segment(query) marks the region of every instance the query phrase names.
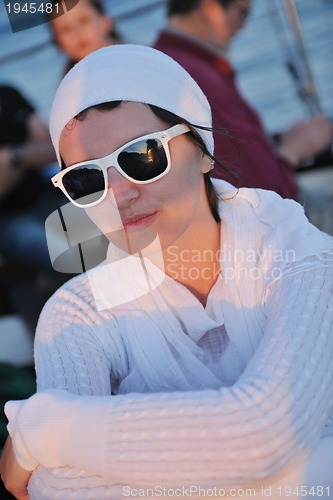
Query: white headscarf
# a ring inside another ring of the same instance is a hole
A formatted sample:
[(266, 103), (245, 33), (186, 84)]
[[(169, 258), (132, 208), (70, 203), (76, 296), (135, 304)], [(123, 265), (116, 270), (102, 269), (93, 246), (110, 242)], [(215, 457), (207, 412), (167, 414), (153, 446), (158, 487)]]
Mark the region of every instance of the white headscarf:
[[(212, 123), (211, 111), (207, 99), (198, 85), (182, 66), (165, 54), (155, 49), (144, 46), (127, 44), (121, 45), (109, 46), (96, 51), (86, 57), (72, 68), (60, 84), (53, 103), (50, 119), (50, 134), (60, 165), (59, 142), (61, 133), (67, 122), (82, 111), (94, 105), (118, 100), (140, 102), (154, 105), (171, 112), (185, 119), (194, 125), (211, 127)], [(213, 154), (214, 146), (212, 132), (197, 129), (209, 151)]]

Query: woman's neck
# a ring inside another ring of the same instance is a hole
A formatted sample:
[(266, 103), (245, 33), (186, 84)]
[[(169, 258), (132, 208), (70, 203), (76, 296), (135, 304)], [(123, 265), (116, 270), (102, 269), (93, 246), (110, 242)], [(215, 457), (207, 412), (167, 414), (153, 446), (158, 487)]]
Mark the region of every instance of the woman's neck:
[(220, 248), (220, 224), (212, 218), (210, 221), (205, 221), (201, 227), (197, 227), (193, 235), (186, 235), (175, 242), (164, 251), (164, 265), (165, 273), (169, 276), (185, 286), (194, 294), (201, 303), (205, 306), (209, 292), (216, 281), (220, 272), (219, 252)]

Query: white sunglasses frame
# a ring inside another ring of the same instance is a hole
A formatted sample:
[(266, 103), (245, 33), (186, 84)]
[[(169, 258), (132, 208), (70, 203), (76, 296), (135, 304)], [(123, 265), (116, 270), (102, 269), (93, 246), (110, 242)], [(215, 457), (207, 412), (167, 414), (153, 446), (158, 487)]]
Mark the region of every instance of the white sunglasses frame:
[[(107, 171), (110, 168), (114, 168), (126, 179), (136, 184), (148, 184), (154, 182), (163, 177), (170, 171), (171, 165), (171, 158), (168, 143), (173, 138), (191, 131), (190, 127), (185, 124), (177, 124), (165, 130), (152, 133), (136, 138), (125, 144), (107, 156), (76, 163), (65, 168), (51, 178), (51, 180), (54, 186), (61, 189), (64, 194), (72, 204), (79, 208), (88, 208), (96, 205), (103, 201), (107, 194), (109, 186)], [(139, 141), (146, 140), (152, 138), (160, 140), (163, 146), (167, 160), (167, 167), (163, 172), (154, 178), (142, 181), (136, 180), (126, 174), (119, 165), (117, 160), (118, 156), (123, 150)], [(92, 163), (96, 164), (101, 170), (103, 174), (105, 183), (103, 195), (97, 200), (91, 203), (83, 204), (78, 203), (69, 196), (63, 184), (63, 178), (70, 170), (87, 165), (91, 165)]]

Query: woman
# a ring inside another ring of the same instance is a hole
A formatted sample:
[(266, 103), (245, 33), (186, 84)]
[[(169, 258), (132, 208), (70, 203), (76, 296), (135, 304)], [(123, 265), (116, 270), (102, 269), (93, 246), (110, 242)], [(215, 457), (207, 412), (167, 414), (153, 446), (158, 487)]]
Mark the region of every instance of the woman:
[(203, 93), (186, 71), (168, 56), (147, 47), (121, 45), (97, 50), (74, 67), (60, 85), (51, 111), (51, 135), (62, 171), (52, 180), (76, 206), (83, 208), (110, 240), (107, 262), (65, 284), (47, 303), (39, 321), (35, 344), (38, 393), (25, 402), (7, 402), (8, 425), (18, 463), (8, 442), (0, 468), (5, 485), (20, 498), (24, 498), (30, 473), (29, 498), (112, 498), (171, 495), (200, 497), (207, 496), (245, 496), (244, 490), (251, 487), (257, 496), (289, 497), (284, 488), (297, 487), (311, 496), (310, 488), (324, 498), (331, 494), (333, 443), (332, 355), (333, 351), (332, 320), (333, 240), (309, 224), (300, 205), (266, 190), (238, 189), (218, 179), (213, 187), (209, 178), (213, 155), (210, 108)]

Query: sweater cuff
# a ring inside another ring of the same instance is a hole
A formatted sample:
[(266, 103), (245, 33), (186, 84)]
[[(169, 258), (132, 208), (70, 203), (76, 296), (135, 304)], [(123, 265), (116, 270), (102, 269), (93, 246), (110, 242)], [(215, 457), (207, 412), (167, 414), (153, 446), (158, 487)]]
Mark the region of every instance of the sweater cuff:
[(18, 420), (18, 416), (24, 404), (24, 401), (10, 401), (5, 404), (4, 411), (6, 416), (9, 421), (7, 427), (8, 432), (12, 439), (12, 443), (16, 459), (19, 465), (24, 469), (28, 471), (33, 471), (38, 465), (38, 463), (29, 452), (26, 447), (19, 428), (17, 424)]
[[(95, 431), (104, 426), (107, 415), (105, 404), (108, 403), (108, 397), (87, 397), (74, 395), (62, 390), (51, 389), (36, 394), (24, 401), (6, 403), (6, 413), (9, 420), (8, 429), (12, 437), (15, 454), (20, 465), (27, 470), (33, 470), (39, 465), (49, 468), (68, 466), (78, 467), (84, 470), (95, 473), (100, 472), (102, 465), (102, 458), (103, 443), (97, 438), (103, 434)], [(95, 461), (92, 466), (92, 456)], [(81, 419), (76, 418), (81, 414)]]

